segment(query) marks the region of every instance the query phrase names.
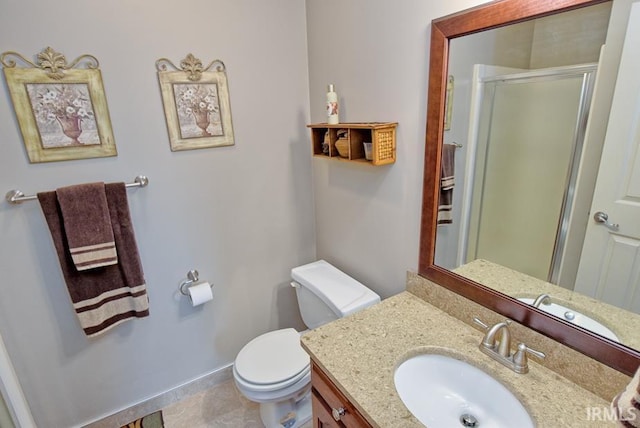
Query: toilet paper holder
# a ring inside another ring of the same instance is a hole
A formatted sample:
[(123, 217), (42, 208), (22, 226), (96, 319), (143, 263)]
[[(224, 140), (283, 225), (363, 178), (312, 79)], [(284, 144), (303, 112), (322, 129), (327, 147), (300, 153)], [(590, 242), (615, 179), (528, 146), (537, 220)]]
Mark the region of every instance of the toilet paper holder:
[[(195, 285), (199, 280), (199, 274), (197, 270), (193, 269), (187, 273), (187, 279), (181, 282), (179, 289), (181, 294), (187, 296), (190, 294), (186, 291), (185, 287), (192, 286), (190, 285)], [(213, 288), (213, 284), (211, 284), (212, 289)]]

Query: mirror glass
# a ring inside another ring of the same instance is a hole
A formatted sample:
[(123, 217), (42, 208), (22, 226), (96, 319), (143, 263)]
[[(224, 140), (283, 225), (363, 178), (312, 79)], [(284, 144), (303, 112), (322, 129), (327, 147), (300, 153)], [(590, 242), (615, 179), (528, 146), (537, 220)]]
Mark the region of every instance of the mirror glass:
[[(587, 127), (602, 46), (605, 44), (612, 3), (608, 2), (454, 39), (450, 43), (448, 67), (448, 107), (444, 137), (443, 162), (453, 166), (450, 171), (454, 184), (450, 192), (450, 209), (440, 211), (436, 242), (435, 264), (540, 308), (624, 344), (640, 349), (640, 340), (635, 333), (640, 325), (639, 309), (621, 293), (605, 293), (601, 296), (587, 294), (584, 283), (576, 284), (581, 259), (565, 252), (565, 248), (577, 248), (581, 254), (589, 216), (576, 213), (589, 213), (590, 198), (575, 199), (576, 188), (589, 187), (589, 195), (593, 195), (593, 171), (598, 169), (598, 162), (582, 159), (583, 147), (590, 142)], [(534, 300), (543, 293), (550, 297), (543, 302)]]
[[(428, 117), (420, 274), (479, 302), (490, 302), (491, 309), (543, 328), (539, 330), (589, 354), (593, 350), (596, 359), (608, 363), (606, 353), (621, 346), (640, 350), (640, 256), (633, 254), (634, 245), (612, 249), (605, 257), (608, 264), (597, 264), (591, 250), (589, 234), (604, 228), (616, 232), (617, 225), (603, 213), (595, 221), (592, 206), (618, 66), (605, 63), (616, 55), (605, 55), (613, 2), (590, 2), (589, 6), (552, 14), (540, 9), (541, 17), (530, 20), (515, 19), (517, 7), (529, 2), (516, 0), (503, 3), (508, 25), (501, 25), (500, 18), (481, 16), (484, 6), (434, 21), (433, 36), (442, 30), (443, 53), (432, 39), (429, 105), (441, 111)], [(429, 158), (440, 160), (438, 177), (430, 181)], [(637, 353), (624, 353), (616, 364), (637, 364)], [(430, 184), (436, 184), (435, 207), (429, 212)], [(484, 29), (469, 23), (471, 14), (491, 28)], [(565, 326), (578, 326), (575, 340)], [(546, 323), (547, 314), (562, 322)], [(427, 240), (431, 235), (436, 239), (432, 248)], [(607, 340), (594, 341), (594, 334)], [(437, 226), (428, 224), (433, 217)], [(470, 281), (457, 280), (458, 275)]]

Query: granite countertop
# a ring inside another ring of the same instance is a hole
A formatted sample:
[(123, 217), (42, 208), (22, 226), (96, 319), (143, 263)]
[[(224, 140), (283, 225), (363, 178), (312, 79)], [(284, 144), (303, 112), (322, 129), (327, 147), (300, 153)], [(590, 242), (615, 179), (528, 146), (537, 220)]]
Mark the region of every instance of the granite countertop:
[(600, 301), (580, 293), (547, 282), (483, 259), (478, 259), (452, 270), (453, 272), (515, 298), (534, 298), (544, 293), (549, 294), (553, 302), (582, 313), (603, 324), (615, 333), (623, 344), (635, 349), (640, 349), (640, 337), (637, 332), (640, 331), (640, 315)]
[[(608, 402), (529, 359), (529, 374), (519, 375), (482, 353), (478, 348), (482, 333), (408, 292), (403, 292), (376, 305), (308, 332), (301, 339), (301, 345), (374, 427), (423, 427), (402, 403), (394, 387), (394, 371), (399, 364), (412, 356), (423, 353), (441, 353), (462, 359), (482, 369), (507, 386), (521, 401), (539, 428), (589, 426), (587, 408), (609, 409)], [(605, 422), (597, 421), (591, 426), (601, 426)]]

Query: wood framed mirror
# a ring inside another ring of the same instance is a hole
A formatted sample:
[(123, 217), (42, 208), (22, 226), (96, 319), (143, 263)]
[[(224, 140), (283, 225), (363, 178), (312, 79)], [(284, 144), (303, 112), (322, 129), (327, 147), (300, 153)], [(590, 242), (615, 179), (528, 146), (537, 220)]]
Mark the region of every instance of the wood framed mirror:
[(640, 364), (640, 352), (579, 327), (559, 318), (548, 315), (539, 309), (521, 302), (514, 298), (457, 274), (434, 263), (435, 255), (442, 152), (445, 127), (449, 48), (452, 40), (460, 37), (560, 13), (608, 2), (608, 0), (499, 0), (432, 21), (431, 31), (424, 174), (419, 266), (418, 274), (450, 290), (579, 351), (621, 372), (632, 375)]

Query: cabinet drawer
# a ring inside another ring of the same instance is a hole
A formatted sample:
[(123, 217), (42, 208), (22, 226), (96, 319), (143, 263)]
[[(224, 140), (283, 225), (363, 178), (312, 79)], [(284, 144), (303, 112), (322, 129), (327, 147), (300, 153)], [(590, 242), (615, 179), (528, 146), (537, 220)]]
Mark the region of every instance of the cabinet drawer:
[(334, 426), (357, 427), (372, 427), (359, 412), (337, 388), (325, 374), (314, 364), (312, 364), (312, 386), (315, 392), (326, 404), (328, 408), (327, 411), (333, 414), (334, 410), (336, 411), (343, 410), (339, 419), (344, 425), (337, 424)]
[(314, 428), (344, 428), (345, 426), (343, 423), (333, 420), (332, 411), (323, 399), (315, 389), (312, 389), (312, 410), (313, 414)]

